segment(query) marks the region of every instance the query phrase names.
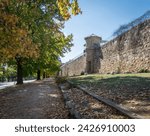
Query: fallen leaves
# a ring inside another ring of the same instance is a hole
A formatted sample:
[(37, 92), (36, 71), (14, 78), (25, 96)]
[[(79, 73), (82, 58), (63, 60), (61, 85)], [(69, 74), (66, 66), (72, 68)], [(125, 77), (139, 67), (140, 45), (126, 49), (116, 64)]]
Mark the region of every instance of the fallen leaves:
[(122, 115), (118, 112), (110, 107), (105, 105), (102, 103), (96, 100), (92, 97), (86, 94), (80, 90), (76, 88), (71, 88), (73, 89), (65, 90), (64, 88), (63, 93), (67, 94), (67, 104), (66, 104), (71, 111), (75, 113), (74, 114), (77, 112), (80, 116), (80, 118), (91, 119), (103, 119), (107, 118), (112, 119), (110, 118), (114, 119), (121, 118), (121, 119), (126, 118), (128, 118)]
[(52, 83), (49, 84), (49, 81), (45, 82), (40, 81), (36, 82), (35, 82), (22, 85), (14, 87), (10, 87), (1, 92), (0, 93), (0, 98), (1, 96), (0, 103), (0, 118), (9, 119), (15, 118), (16, 119), (22, 119), (26, 118), (31, 119), (37, 119), (41, 118), (46, 119), (52, 118), (51, 119), (57, 118), (58, 119), (66, 118), (69, 118), (69, 113), (64, 104), (63, 98), (59, 90), (58, 89), (56, 84)]

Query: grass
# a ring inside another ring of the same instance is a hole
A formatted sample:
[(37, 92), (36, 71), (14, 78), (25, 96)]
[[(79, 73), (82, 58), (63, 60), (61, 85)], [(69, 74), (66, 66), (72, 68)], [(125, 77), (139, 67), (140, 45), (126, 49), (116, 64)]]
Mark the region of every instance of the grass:
[(150, 112), (149, 103), (150, 105), (150, 73), (139, 73), (135, 74), (117, 74), (113, 75), (109, 74), (95, 74), (79, 76), (74, 77), (70, 77), (69, 80), (70, 80), (76, 84), (80, 85), (86, 88), (88, 92), (89, 91), (90, 91), (95, 94), (105, 98), (113, 101), (124, 106), (129, 108), (130, 109), (134, 112), (141, 115), (145, 116), (148, 118), (150, 118), (149, 114)]
[(149, 87), (150, 89), (150, 73), (138, 73), (136, 74), (117, 74), (113, 75), (107, 74), (95, 74), (79, 76), (69, 78), (69, 80), (75, 83), (76, 84), (85, 85), (89, 86), (87, 85), (95, 85), (97, 87), (106, 86), (104, 87), (111, 88), (116, 88), (121, 86), (125, 86), (130, 88), (131, 87), (143, 87), (141, 88), (145, 87)]

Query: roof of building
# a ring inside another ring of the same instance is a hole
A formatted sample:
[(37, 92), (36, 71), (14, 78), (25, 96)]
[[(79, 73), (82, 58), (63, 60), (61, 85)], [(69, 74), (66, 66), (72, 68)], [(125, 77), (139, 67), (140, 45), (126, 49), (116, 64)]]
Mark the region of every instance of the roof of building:
[(102, 39), (102, 38), (94, 34), (91, 34), (91, 35), (84, 38), (85, 40), (92, 37), (97, 37), (101, 39)]

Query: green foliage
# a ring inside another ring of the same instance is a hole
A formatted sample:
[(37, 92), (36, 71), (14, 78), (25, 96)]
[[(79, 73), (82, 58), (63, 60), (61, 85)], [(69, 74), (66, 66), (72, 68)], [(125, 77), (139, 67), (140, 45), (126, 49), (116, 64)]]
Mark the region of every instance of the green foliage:
[(0, 70), (0, 80), (2, 81), (6, 81), (7, 78), (7, 80), (11, 78), (16, 77), (16, 70), (15, 66), (9, 66), (7, 65), (4, 69), (3, 65), (1, 65)]
[(16, 76), (16, 68), (14, 66), (10, 66), (6, 69), (5, 74), (5, 76), (8, 77), (12, 76)]
[[(72, 35), (66, 36), (63, 34), (62, 30), (64, 26), (65, 14), (71, 12), (68, 10), (72, 9), (72, 14), (77, 15), (80, 11), (77, 0), (74, 0), (71, 2), (67, 0), (60, 1), (58, 0), (40, 0), (36, 1), (26, 0), (1, 0), (0, 7), (0, 41), (1, 39), (0, 47), (0, 51), (1, 63), (6, 63), (10, 64), (18, 62), (22, 65), (24, 72), (24, 76), (30, 75), (35, 73), (39, 69), (46, 72), (55, 73), (59, 68), (60, 64), (59, 57), (65, 53), (69, 51), (72, 46)], [(68, 5), (68, 9), (64, 4), (64, 1)]]
[(1, 70), (0, 72), (0, 77), (4, 76), (3, 75), (3, 72)]
[(71, 16), (72, 15), (76, 15), (80, 13), (82, 13), (80, 7), (79, 9), (78, 0), (57, 0), (57, 4), (60, 11), (60, 13), (65, 20), (68, 20)]

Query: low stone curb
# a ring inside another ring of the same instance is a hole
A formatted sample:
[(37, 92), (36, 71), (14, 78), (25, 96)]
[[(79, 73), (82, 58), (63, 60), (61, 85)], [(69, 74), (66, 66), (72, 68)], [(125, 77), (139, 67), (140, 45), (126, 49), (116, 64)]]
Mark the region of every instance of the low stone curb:
[(76, 119), (81, 119), (81, 114), (80, 116), (79, 110), (78, 112), (75, 108), (75, 103), (71, 100), (70, 99), (67, 92), (68, 92), (69, 89), (66, 89), (64, 85), (59, 85), (59, 87), (63, 95), (66, 107), (66, 109), (67, 107), (70, 113), (70, 117)]
[(88, 91), (84, 88), (79, 85), (75, 85), (73, 82), (69, 81), (66, 81), (70, 84), (72, 85), (70, 86), (73, 86), (83, 91), (87, 94), (91, 95), (91, 96), (99, 101), (103, 102), (103, 103), (108, 105), (113, 108), (114, 108), (119, 111), (123, 114), (133, 119), (142, 119), (146, 118), (130, 111), (126, 108), (121, 105), (115, 103), (108, 99), (106, 99), (100, 96)]

